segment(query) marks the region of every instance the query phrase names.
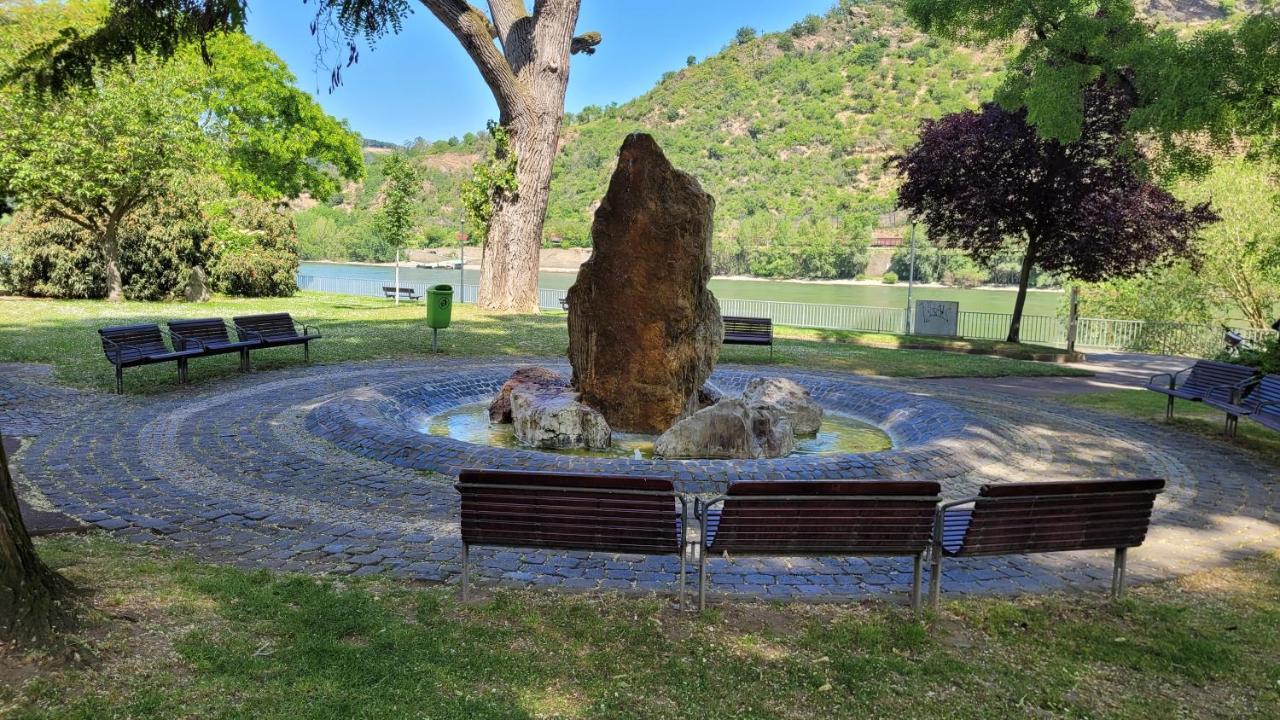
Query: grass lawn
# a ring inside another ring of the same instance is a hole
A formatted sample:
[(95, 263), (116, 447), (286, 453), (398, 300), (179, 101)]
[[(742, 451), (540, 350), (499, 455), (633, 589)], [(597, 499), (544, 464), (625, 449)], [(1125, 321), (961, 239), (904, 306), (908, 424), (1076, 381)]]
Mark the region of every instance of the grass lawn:
[[(1178, 400), (1175, 405), (1174, 418), (1169, 425), (1254, 451), (1280, 465), (1280, 434), (1242, 418), (1239, 424), (1237, 438), (1231, 439), (1223, 435), (1224, 414), (1220, 411), (1202, 404)], [(1106, 412), (1140, 418), (1158, 424), (1165, 424), (1166, 397), (1157, 393), (1135, 389), (1060, 396), (1057, 401)]]
[[(318, 326), (325, 337), (312, 345), (312, 357), (317, 363), (422, 356), (430, 351), (430, 332), (425, 326), (423, 305), (403, 303), (398, 307), (383, 299), (307, 292), (287, 299), (219, 298), (204, 304), (77, 301), (0, 298), (0, 362), (37, 362), (54, 364), (59, 381), (109, 391), (114, 385), (112, 368), (103, 355), (95, 330), (106, 325), (162, 321), (168, 319), (288, 311), (299, 321)], [(885, 349), (804, 336), (778, 340), (774, 355), (776, 364), (901, 377), (1010, 376), (1082, 375), (1087, 373), (1058, 365), (1005, 358), (926, 351)], [(564, 356), (568, 343), (563, 314), (523, 315), (492, 315), (466, 305), (454, 306), (454, 326), (440, 333), (440, 347), (448, 355), (505, 355)], [(177, 381), (173, 364), (126, 369), (126, 389), (132, 393), (166, 389)], [(234, 354), (192, 361), (191, 376), (194, 383), (235, 373), (237, 360)], [(266, 369), (301, 363), (301, 348), (293, 347), (254, 352), (255, 368)], [(729, 345), (721, 355), (724, 362), (769, 363), (768, 349)]]
[(0, 657), (0, 717), (25, 720), (40, 718), (334, 718), (1089, 718), (1276, 717), (1280, 686), (1280, 555), (1270, 555), (1163, 584), (1135, 588), (1120, 604), (1092, 594), (944, 602), (942, 614), (917, 623), (902, 606), (732, 604), (698, 615), (677, 613), (665, 599), (504, 591), (464, 607), (446, 587), (412, 587), (386, 580), (339, 580), (243, 571), (203, 564), (99, 537), (63, 537), (40, 543), (43, 554), (91, 592), (98, 620), (80, 637), (97, 658), (88, 668), (52, 669), (38, 658)]

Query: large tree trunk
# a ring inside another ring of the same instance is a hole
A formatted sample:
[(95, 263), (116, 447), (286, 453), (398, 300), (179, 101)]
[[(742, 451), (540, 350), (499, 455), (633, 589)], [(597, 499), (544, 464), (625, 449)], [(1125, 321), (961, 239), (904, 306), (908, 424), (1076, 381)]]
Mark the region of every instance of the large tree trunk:
[(15, 489), (8, 469), (7, 456), (0, 441), (0, 643), (14, 643), (22, 647), (46, 646), (52, 643), (60, 632), (69, 626), (75, 617), (68, 599), (72, 587), (62, 576), (48, 568), (37, 556), (20, 513)]
[(105, 268), (108, 291), (107, 300), (111, 302), (122, 302), (124, 298), (122, 275), (120, 268), (120, 254), (118, 234), (118, 223), (114, 218), (108, 222), (101, 240), (105, 261)]
[(517, 190), (515, 194), (495, 198), (489, 233), (484, 242), (478, 304), (485, 309), (513, 312), (536, 312), (538, 308), (537, 292), (540, 249), (553, 165), (558, 143), (564, 89), (561, 84), (557, 108), (549, 107), (520, 114), (506, 123), (512, 151), (516, 153)]
[(1013, 312), (1007, 341), (1015, 343), (1020, 342), (1020, 331), (1031, 271), (1033, 269), (1036, 257), (1037, 243), (1032, 238), (1028, 243), (1020, 273), (1018, 291)]

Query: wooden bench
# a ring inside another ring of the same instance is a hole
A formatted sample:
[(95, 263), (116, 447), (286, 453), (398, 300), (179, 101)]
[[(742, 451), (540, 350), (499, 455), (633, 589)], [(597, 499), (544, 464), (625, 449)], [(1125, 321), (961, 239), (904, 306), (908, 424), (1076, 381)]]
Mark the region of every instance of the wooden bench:
[(167, 323), (170, 335), (177, 349), (195, 348), (200, 350), (199, 356), (209, 356), (233, 353), (240, 353), (240, 372), (246, 372), (250, 369), (249, 350), (262, 345), (261, 340), (255, 339), (232, 340), (225, 322), (219, 318), (204, 318), (185, 320), (172, 320)]
[[(1150, 377), (1145, 389), (1167, 395), (1166, 419), (1172, 419), (1175, 398), (1198, 402), (1211, 398), (1230, 402), (1238, 399), (1237, 395), (1248, 385), (1257, 372), (1254, 368), (1216, 361), (1200, 360), (1190, 367), (1174, 373), (1162, 373)], [(1156, 380), (1167, 378), (1167, 384)], [(1183, 375), (1187, 376), (1179, 384), (1178, 380)]]
[(680, 556), (680, 605), (685, 607), (685, 548), (687, 544), (687, 501), (675, 493), (670, 479), (490, 470), (462, 470), (456, 487), (461, 496), (462, 590), (464, 601), (469, 599), (470, 547), (479, 546), (559, 549), (616, 553), (675, 554)]
[(174, 361), (177, 365), (179, 382), (187, 382), (187, 360), (200, 354), (200, 349), (180, 349), (176, 343), (172, 350), (165, 342), (165, 333), (157, 324), (137, 324), (139, 325), (105, 327), (98, 330), (105, 355), (115, 367), (116, 393), (123, 394), (123, 368)]
[(288, 313), (276, 313), (234, 317), (233, 323), (241, 341), (259, 341), (258, 348), (268, 348), (299, 344), (304, 345), (304, 360), (309, 362), (309, 342), (322, 337), (317, 328), (297, 324)]
[(1112, 580), (1112, 596), (1118, 598), (1123, 593), (1127, 549), (1141, 545), (1146, 536), (1156, 495), (1164, 489), (1164, 479), (1121, 479), (1117, 480), (1012, 483), (984, 485), (977, 497), (945, 503), (939, 507), (933, 535), (934, 545), (931, 555), (930, 602), (936, 608), (940, 594), (943, 558), (1053, 552), (1111, 548), (1115, 553)]
[(1280, 431), (1280, 375), (1269, 374), (1254, 382), (1246, 397), (1235, 396), (1227, 400), (1216, 398), (1206, 398), (1204, 403), (1226, 412), (1226, 435), (1235, 436), (1238, 426), (1239, 417), (1244, 416), (1272, 430)]
[(418, 293), (412, 288), (389, 286), (383, 286), (383, 291), (386, 298), (391, 299), (398, 297), (412, 301), (421, 300), (422, 294)]
[(773, 327), (771, 319), (734, 316), (722, 316), (724, 331), (723, 344), (756, 345), (767, 345), (770, 350), (770, 356), (772, 360), (773, 348)]
[(914, 562), (911, 604), (913, 611), (920, 611), (922, 557), (930, 548), (940, 489), (936, 481), (816, 481), (764, 482), (731, 483), (726, 495), (695, 504), (695, 513), (703, 527), (699, 565), (699, 609), (705, 607), (706, 561), (709, 556), (721, 552), (740, 555), (865, 557), (870, 556), (912, 557)]

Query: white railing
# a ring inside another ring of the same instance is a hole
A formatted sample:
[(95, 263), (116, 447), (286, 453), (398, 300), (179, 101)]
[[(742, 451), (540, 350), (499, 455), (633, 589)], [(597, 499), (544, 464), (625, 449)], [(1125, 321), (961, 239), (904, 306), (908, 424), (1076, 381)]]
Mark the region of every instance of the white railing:
[[(1223, 329), (1221, 325), (1166, 323), (1098, 318), (1078, 318), (1076, 347), (1084, 349), (1105, 349), (1170, 354), (1210, 356), (1223, 348)], [(807, 328), (905, 334), (907, 313), (903, 308), (805, 303), (726, 298), (720, 300), (722, 314), (770, 318), (775, 324)], [(301, 290), (377, 297), (384, 297), (385, 282), (378, 280), (299, 275), (298, 282)], [(1012, 314), (963, 311), (960, 315), (958, 331), (963, 338), (1001, 340), (1007, 336)], [(1021, 342), (1064, 347), (1066, 343), (1067, 328), (1065, 319), (1053, 316), (1023, 315), (1020, 333)], [(560, 310), (567, 290), (539, 288), (538, 307), (549, 310)], [(1232, 328), (1251, 342), (1260, 342), (1275, 333), (1268, 330), (1253, 328)], [(479, 286), (467, 284), (461, 286), (455, 299), (458, 303), (475, 303)], [(411, 287), (417, 293), (426, 294), (427, 284), (401, 283), (401, 287)]]

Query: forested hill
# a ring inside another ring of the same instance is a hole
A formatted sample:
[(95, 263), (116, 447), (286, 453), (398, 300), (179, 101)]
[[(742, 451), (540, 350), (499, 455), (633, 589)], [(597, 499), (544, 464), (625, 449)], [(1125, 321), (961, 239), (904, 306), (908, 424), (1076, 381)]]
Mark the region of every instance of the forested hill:
[[(745, 27), (717, 54), (666, 74), (651, 91), (622, 105), (588, 108), (567, 116), (555, 170), (545, 240), (565, 245), (588, 245), (591, 215), (604, 191), (617, 149), (628, 132), (643, 131), (654, 135), (676, 166), (694, 174), (717, 199), (716, 252), (717, 272), (826, 277), (856, 275), (870, 217), (891, 207), (894, 181), (883, 163), (912, 142), (920, 120), (973, 106), (992, 95), (1002, 58), (925, 36), (912, 27), (893, 0), (843, 0), (824, 16), (807, 17), (786, 31), (760, 36)], [(419, 141), (405, 151), (425, 170), (427, 196), (420, 211), (425, 245), (451, 243), (462, 222), (458, 184), (490, 149), (486, 132), (433, 142)], [(329, 202), (341, 210), (314, 209), (298, 217), (307, 256), (348, 257), (381, 260), (364, 211), (376, 202), (386, 150), (369, 154), (369, 179)]]

